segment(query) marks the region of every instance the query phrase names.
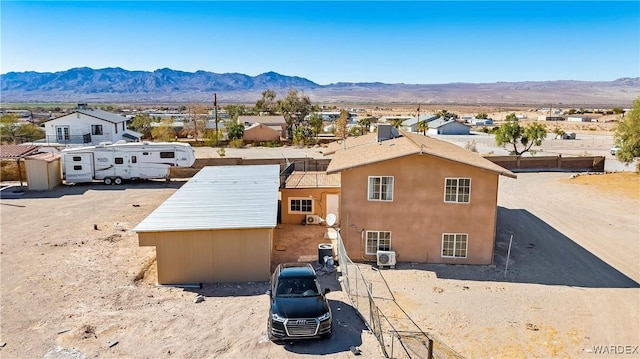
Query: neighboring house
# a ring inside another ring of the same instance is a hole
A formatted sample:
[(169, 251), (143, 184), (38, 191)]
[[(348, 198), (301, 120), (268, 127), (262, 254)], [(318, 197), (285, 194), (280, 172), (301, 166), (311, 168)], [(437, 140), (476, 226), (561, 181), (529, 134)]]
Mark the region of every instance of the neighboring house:
[(470, 127), (453, 119), (446, 120), (439, 118), (428, 123), (429, 128), (427, 132), (430, 134), (441, 135), (470, 135)]
[(80, 104), (77, 110), (44, 123), (47, 143), (70, 144), (91, 144), (95, 145), (104, 142), (110, 142), (114, 143), (121, 140), (130, 141), (139, 141), (143, 134), (126, 129), (126, 123), (129, 119), (120, 115), (100, 110), (93, 109), (89, 109), (84, 105)]
[(243, 140), (246, 141), (260, 142), (265, 141), (279, 141), (281, 136), (281, 131), (280, 127), (276, 126), (269, 126), (259, 123), (255, 123), (244, 129)]
[(318, 222), (318, 218), (326, 219), (328, 214), (332, 213), (336, 215), (339, 222), (340, 184), (340, 174), (328, 174), (325, 172), (311, 171), (305, 172), (297, 171), (288, 176), (280, 190), (281, 196), (281, 219), (280, 223), (291, 224), (307, 223), (307, 216), (314, 216), (309, 224), (314, 224)]
[(405, 120), (402, 124), (402, 129), (409, 132), (418, 133), (418, 124), (421, 122), (427, 122), (427, 123), (435, 120), (439, 118), (437, 115), (425, 114), (418, 117), (418, 116)]
[(328, 174), (341, 173), (340, 211), (341, 221), (340, 229), (349, 257), (356, 259), (376, 260), (377, 251), (395, 251), (399, 262), (478, 264), (491, 264), (493, 259), (497, 213), (498, 184), (500, 175), (516, 178), (515, 174), (474, 153), (454, 144), (429, 137), (378, 126), (378, 133), (361, 136), (327, 148), (326, 154), (334, 154), (327, 170)]
[[(238, 123), (245, 126), (245, 131), (249, 128), (255, 124), (261, 124), (279, 133), (279, 138), (287, 138), (287, 125), (284, 116), (279, 115), (277, 116), (238, 116)], [(268, 141), (272, 135), (272, 132), (268, 131), (255, 131), (258, 132), (263, 132), (266, 137), (262, 140), (259, 136), (252, 141)]]
[(268, 281), (271, 271), (271, 254), (274, 232), (277, 222), (279, 177), (280, 165), (247, 165), (243, 166), (212, 166), (203, 168), (132, 230), (137, 233), (140, 246), (156, 246), (158, 284), (194, 284), (215, 282)]

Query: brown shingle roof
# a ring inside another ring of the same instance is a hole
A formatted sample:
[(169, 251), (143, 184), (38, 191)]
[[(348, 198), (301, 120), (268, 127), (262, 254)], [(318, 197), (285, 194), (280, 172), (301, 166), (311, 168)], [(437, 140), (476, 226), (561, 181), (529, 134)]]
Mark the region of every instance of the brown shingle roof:
[(473, 152), (469, 151), (454, 144), (427, 136), (401, 131), (402, 137), (377, 142), (377, 134), (371, 134), (359, 137), (353, 140), (349, 139), (344, 143), (346, 149), (337, 149), (327, 169), (327, 173), (331, 174), (352, 168), (416, 154), (425, 154), (465, 164), (514, 178), (518, 177), (515, 174)]
[(35, 152), (40, 148), (36, 145), (0, 145), (0, 158), (20, 158)]
[(314, 171), (304, 172), (295, 171), (286, 180), (285, 188), (317, 188), (340, 187), (340, 173), (328, 174), (325, 172)]

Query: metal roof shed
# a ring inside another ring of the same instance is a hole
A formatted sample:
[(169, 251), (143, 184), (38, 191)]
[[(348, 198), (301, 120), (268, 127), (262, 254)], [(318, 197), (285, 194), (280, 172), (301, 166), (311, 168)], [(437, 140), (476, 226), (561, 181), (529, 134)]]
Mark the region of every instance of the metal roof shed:
[(159, 284), (194, 284), (211, 282), (266, 281), (270, 274), (270, 263), (273, 233), (277, 220), (279, 173), (279, 165), (257, 165), (253, 166), (206, 166), (132, 230), (138, 233), (140, 246), (156, 246), (156, 252)]

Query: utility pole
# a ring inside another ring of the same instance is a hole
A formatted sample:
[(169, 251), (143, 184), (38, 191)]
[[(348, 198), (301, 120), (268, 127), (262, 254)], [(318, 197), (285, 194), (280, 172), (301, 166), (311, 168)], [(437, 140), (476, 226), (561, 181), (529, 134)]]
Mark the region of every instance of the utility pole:
[(419, 103), (417, 110), (417, 119), (416, 128), (416, 132), (417, 134), (419, 130), (418, 129), (420, 122), (420, 105)]
[(217, 105), (217, 95), (218, 94), (214, 93), (214, 107), (215, 121), (216, 137), (218, 134), (218, 122)]

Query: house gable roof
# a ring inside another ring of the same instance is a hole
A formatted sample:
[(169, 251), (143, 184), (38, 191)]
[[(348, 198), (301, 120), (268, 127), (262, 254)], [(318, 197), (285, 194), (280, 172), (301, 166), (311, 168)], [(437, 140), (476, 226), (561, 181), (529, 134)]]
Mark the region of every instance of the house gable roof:
[(427, 136), (400, 131), (402, 136), (378, 142), (376, 134), (361, 136), (353, 141), (347, 141), (343, 144), (346, 149), (337, 149), (327, 169), (327, 173), (334, 173), (353, 168), (416, 154), (424, 154), (468, 165), (513, 178), (518, 178), (515, 174), (473, 152), (467, 150), (454, 144)]
[(426, 121), (429, 122), (433, 121), (439, 118), (437, 115), (427, 114), (423, 114), (425, 115), (421, 115), (418, 117), (414, 117), (406, 120), (401, 124), (404, 126), (412, 126), (420, 122)]
[(238, 123), (243, 124), (247, 122), (251, 124), (255, 123), (268, 124), (286, 124), (286, 121), (283, 115), (278, 115), (276, 116), (238, 116)]
[(67, 117), (76, 113), (79, 113), (102, 120), (113, 123), (120, 123), (128, 121), (128, 118), (116, 114), (101, 110), (96, 109), (92, 109), (88, 110), (80, 109), (56, 118), (50, 121), (55, 121)]
[(457, 124), (459, 125), (468, 127), (468, 126), (457, 121), (453, 119), (448, 119), (448, 120), (440, 118), (435, 120), (428, 123), (428, 127), (431, 128), (439, 128), (452, 124)]

